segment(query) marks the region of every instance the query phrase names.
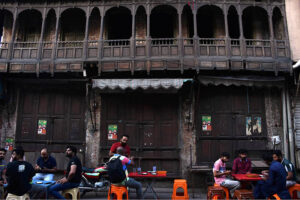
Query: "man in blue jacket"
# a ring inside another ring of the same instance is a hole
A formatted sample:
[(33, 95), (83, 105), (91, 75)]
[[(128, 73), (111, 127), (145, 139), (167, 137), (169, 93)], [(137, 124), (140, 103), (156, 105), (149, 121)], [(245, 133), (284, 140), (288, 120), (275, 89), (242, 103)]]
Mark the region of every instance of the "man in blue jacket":
[(272, 153), (267, 153), (263, 155), (264, 162), (265, 161), (269, 166), (270, 164), (268, 176), (264, 176), (262, 179), (264, 180), (258, 182), (254, 190), (254, 197), (257, 199), (264, 199), (276, 194), (282, 199), (291, 199), (291, 197), (286, 187), (286, 179), (287, 175), (286, 171), (282, 165), (282, 164), (276, 161), (273, 161)]

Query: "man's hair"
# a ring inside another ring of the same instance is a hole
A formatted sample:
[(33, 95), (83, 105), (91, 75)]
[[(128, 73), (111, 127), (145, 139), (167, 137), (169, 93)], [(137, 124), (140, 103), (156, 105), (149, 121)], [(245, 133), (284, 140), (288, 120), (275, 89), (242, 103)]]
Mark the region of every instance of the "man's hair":
[(230, 154), (226, 152), (222, 152), (221, 155), (221, 157), (225, 157), (229, 159), (230, 158)]
[(122, 155), (124, 154), (124, 148), (120, 146), (120, 148), (119, 146), (116, 150), (116, 153)]
[(281, 150), (274, 150), (273, 153), (274, 154), (279, 157), (282, 157), (282, 153)]
[(73, 153), (76, 154), (77, 152), (77, 148), (74, 146), (67, 146), (66, 149), (70, 148)]
[(241, 149), (237, 152), (240, 154), (248, 154), (248, 151), (245, 149)]
[(268, 162), (272, 162), (273, 160), (273, 154), (271, 152), (267, 152), (265, 153), (264, 153), (262, 157), (264, 161)]
[(129, 139), (129, 136), (127, 134), (123, 134), (121, 138), (126, 137)]
[(23, 158), (24, 156), (24, 152), (23, 148), (17, 148), (19, 147), (16, 148), (12, 151), (16, 153), (16, 155), (18, 155)]
[(0, 151), (3, 151), (5, 153), (8, 151), (4, 148), (0, 148)]

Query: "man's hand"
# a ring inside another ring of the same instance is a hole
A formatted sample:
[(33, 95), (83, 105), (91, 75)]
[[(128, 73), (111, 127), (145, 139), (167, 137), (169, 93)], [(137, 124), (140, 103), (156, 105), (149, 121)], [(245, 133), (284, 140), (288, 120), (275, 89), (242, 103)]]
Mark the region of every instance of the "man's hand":
[(249, 171), (247, 172), (246, 173), (246, 174), (250, 174), (252, 172)]
[(66, 177), (63, 178), (57, 181), (57, 183), (63, 184), (69, 181), (67, 179)]
[(41, 167), (36, 164), (35, 166), (35, 170), (43, 170), (40, 168)]
[(132, 156), (131, 155), (130, 160), (134, 160), (134, 156)]
[(262, 175), (262, 180), (266, 181), (268, 177), (264, 175), (263, 177)]
[(226, 175), (230, 175), (231, 173), (231, 171), (229, 170), (227, 170), (223, 173)]

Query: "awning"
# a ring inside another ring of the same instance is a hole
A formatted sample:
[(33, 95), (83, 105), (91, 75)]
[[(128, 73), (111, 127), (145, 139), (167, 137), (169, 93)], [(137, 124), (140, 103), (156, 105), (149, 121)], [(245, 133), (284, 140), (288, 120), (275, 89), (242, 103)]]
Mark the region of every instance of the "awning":
[(277, 87), (281, 88), (284, 86), (285, 78), (283, 77), (275, 77), (255, 76), (203, 76), (199, 75), (198, 78), (199, 82), (204, 85), (212, 85), (217, 86), (221, 85), (228, 86), (242, 86), (253, 87), (251, 86), (260, 87)]
[(129, 89), (135, 90), (140, 88), (145, 90), (148, 89), (180, 89), (184, 83), (185, 82), (193, 80), (191, 79), (94, 79), (92, 80), (93, 84), (93, 88), (99, 88), (100, 90), (111, 89), (111, 90), (120, 89), (122, 90)]

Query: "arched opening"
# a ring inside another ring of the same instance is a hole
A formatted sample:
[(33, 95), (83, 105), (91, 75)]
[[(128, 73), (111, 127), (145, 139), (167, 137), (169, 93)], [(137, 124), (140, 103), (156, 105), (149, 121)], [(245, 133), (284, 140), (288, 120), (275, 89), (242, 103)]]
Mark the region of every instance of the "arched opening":
[(54, 10), (52, 8), (48, 13), (46, 18), (45, 25), (45, 29), (43, 39), (45, 41), (51, 41), (55, 40), (55, 33), (56, 29), (55, 31), (56, 25), (56, 15)]
[(106, 12), (105, 19), (104, 39), (112, 40), (123, 39), (128, 39), (131, 37), (132, 33), (131, 28), (132, 30), (132, 17), (131, 13), (129, 9), (124, 7), (114, 7), (110, 9)]
[(285, 33), (284, 26), (283, 17), (279, 8), (277, 6), (275, 9), (274, 7), (272, 19), (273, 24), (274, 36), (276, 40), (283, 40), (285, 37)]
[(225, 37), (225, 29), (224, 16), (223, 12), (219, 7), (215, 6), (205, 5), (198, 9), (197, 14), (197, 24), (198, 36), (201, 38), (221, 38)]
[(174, 7), (167, 5), (161, 5), (154, 8), (151, 13), (150, 20), (150, 36), (153, 38), (173, 38), (178, 36), (178, 15), (176, 10)]
[(84, 39), (85, 33), (85, 25), (86, 19), (85, 12), (82, 10), (78, 8), (71, 8), (64, 11), (61, 16), (60, 29), (60, 35), (59, 37), (61, 41), (81, 41)]
[(8, 47), (8, 45), (4, 45), (1, 43), (6, 43), (11, 41), (12, 35), (13, 17), (12, 13), (6, 10), (1, 10), (0, 13), (0, 28), (1, 48)]
[(145, 8), (143, 6), (139, 6), (136, 13), (135, 18), (135, 24), (136, 22), (135, 31), (135, 35), (137, 39), (145, 39), (147, 34), (147, 17)]
[(229, 10), (228, 11), (228, 15), (227, 17), (228, 21), (229, 37), (233, 39), (238, 39), (240, 36), (239, 24), (239, 20), (237, 12), (235, 7), (234, 6), (230, 6)]
[(100, 36), (100, 26), (101, 18), (100, 13), (98, 8), (94, 8), (91, 13), (89, 20), (89, 29), (88, 34), (89, 32), (88, 39), (89, 40), (93, 40), (91, 41), (98, 40)]
[(15, 40), (18, 42), (34, 42), (39, 41), (41, 30), (42, 20), (42, 16), (40, 12), (36, 10), (25, 10), (19, 14), (17, 19), (16, 36)]
[(183, 9), (182, 16), (182, 36), (185, 38), (193, 38), (194, 34), (193, 20), (193, 16), (191, 8), (189, 5), (185, 5)]
[(246, 8), (243, 12), (242, 18), (243, 20), (243, 29), (244, 35), (246, 39), (269, 39), (270, 37), (269, 29), (268, 16), (266, 10), (260, 7), (254, 7), (253, 6)]

